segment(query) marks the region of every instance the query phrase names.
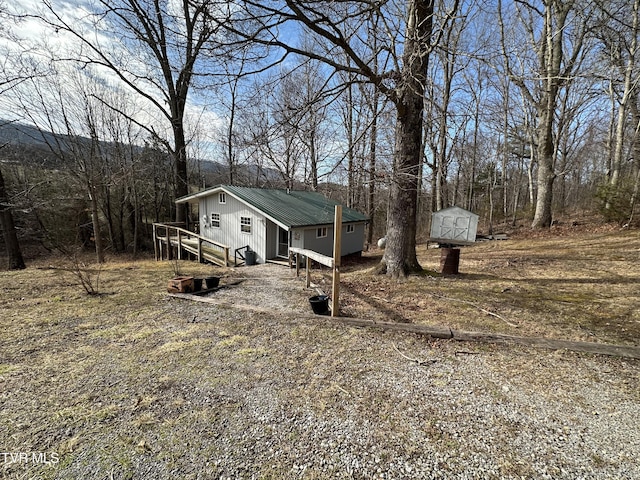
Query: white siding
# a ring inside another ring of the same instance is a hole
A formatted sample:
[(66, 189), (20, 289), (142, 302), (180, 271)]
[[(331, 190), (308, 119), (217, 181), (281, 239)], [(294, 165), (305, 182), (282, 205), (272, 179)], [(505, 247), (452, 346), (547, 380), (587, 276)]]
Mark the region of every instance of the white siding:
[[(257, 210), (227, 193), (225, 197), (225, 203), (219, 203), (219, 191), (199, 199), (200, 232), (204, 237), (229, 246), (230, 250), (230, 256), (233, 257), (235, 249), (249, 245), (256, 253), (258, 263), (263, 263), (268, 259), (276, 257), (277, 253), (279, 227)], [(291, 233), (291, 246), (313, 250), (324, 255), (331, 256), (333, 252), (333, 225), (324, 225), (327, 229), (327, 236), (323, 238), (317, 238), (317, 227), (294, 228)], [(363, 251), (365, 223), (353, 224), (353, 233), (347, 233), (347, 225), (342, 226), (342, 256)], [(251, 217), (251, 234), (241, 232), (241, 217)], [(216, 213), (220, 215), (220, 228), (211, 227), (211, 213)]]
[[(219, 194), (215, 193), (207, 197), (200, 199), (199, 207), (200, 223), (200, 232), (205, 237), (224, 244), (230, 246), (230, 256), (233, 257), (235, 249), (249, 245), (256, 252), (257, 262), (264, 263), (267, 257), (267, 219), (259, 212), (230, 195), (226, 193), (226, 204), (219, 203)], [(251, 218), (251, 234), (241, 232), (240, 220), (242, 216)], [(211, 228), (211, 213), (220, 213), (220, 228)], [(204, 215), (208, 218), (207, 223), (203, 219)]]

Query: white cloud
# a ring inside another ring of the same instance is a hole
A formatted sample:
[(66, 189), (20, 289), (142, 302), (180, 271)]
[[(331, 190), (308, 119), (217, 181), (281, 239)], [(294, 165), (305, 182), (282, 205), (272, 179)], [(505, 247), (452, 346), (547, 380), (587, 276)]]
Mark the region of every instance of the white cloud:
[[(68, 59), (76, 57), (83, 51), (88, 52), (87, 47), (74, 35), (61, 29), (56, 29), (37, 17), (54, 18), (44, 5), (42, 0), (24, 0), (9, 5), (9, 12), (23, 17), (12, 28), (16, 41), (2, 40), (4, 47), (17, 58), (20, 53), (32, 56), (36, 62), (50, 62), (52, 53), (55, 57)], [(120, 52), (130, 67), (140, 73), (151, 70), (150, 64), (144, 61), (144, 57), (132, 55), (124, 50), (116, 38), (95, 29), (91, 21), (89, 3), (83, 0), (72, 1), (58, 0), (51, 0), (51, 6), (62, 20), (84, 35), (86, 39), (96, 43), (115, 57)], [(171, 139), (171, 124), (152, 102), (133, 92), (131, 88), (126, 86), (115, 72), (107, 68), (95, 66), (83, 70), (94, 80), (99, 81), (101, 85), (125, 96), (136, 98), (135, 118), (139, 122), (152, 128), (159, 134)], [(207, 105), (206, 97), (196, 99), (193, 92), (186, 108), (186, 125), (189, 130), (200, 130), (204, 141), (209, 143), (213, 140), (211, 134), (222, 121)], [(152, 95), (158, 103), (165, 106), (162, 92), (149, 81), (138, 80), (138, 85), (148, 94)], [(173, 3), (177, 0), (169, 0), (169, 9)], [(179, 7), (176, 3), (172, 9), (177, 11)], [(4, 115), (0, 104), (0, 118)], [(5, 118), (12, 112), (5, 111)], [(48, 82), (47, 77), (39, 81)], [(61, 64), (53, 62), (54, 67)]]

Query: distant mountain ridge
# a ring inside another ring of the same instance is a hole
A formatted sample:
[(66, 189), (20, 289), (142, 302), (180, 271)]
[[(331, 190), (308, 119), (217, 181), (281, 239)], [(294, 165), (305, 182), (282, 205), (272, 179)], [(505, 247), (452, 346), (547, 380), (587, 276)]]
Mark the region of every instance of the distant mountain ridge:
[[(67, 140), (68, 136), (47, 131), (42, 131), (36, 127), (22, 123), (9, 121), (0, 119), (0, 146), (5, 146), (4, 152), (0, 151), (0, 161), (11, 162), (25, 162), (25, 155), (29, 161), (38, 157), (38, 164), (54, 168), (60, 167), (60, 162), (50, 150), (49, 145), (54, 145), (58, 142)], [(256, 164), (236, 165), (236, 176), (242, 183), (251, 184), (256, 182), (272, 185), (277, 185), (282, 182), (280, 173), (274, 169), (260, 166)], [(212, 185), (228, 182), (229, 170), (228, 165), (210, 160), (201, 160), (198, 167), (192, 168), (191, 175), (196, 174), (196, 169), (204, 177), (207, 184)], [(81, 137), (81, 141), (89, 143), (90, 139), (86, 137)], [(38, 156), (32, 155), (38, 151)]]
[(21, 145), (43, 147), (47, 147), (47, 142), (55, 142), (56, 135), (51, 132), (42, 131), (36, 127), (16, 122), (12, 122), (0, 119), (0, 145), (8, 144), (17, 146)]

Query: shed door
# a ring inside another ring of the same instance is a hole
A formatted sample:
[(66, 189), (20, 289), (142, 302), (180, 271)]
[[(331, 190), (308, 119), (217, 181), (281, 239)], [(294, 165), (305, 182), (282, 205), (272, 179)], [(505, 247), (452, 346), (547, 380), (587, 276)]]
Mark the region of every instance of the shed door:
[(288, 230), (278, 227), (278, 256), (281, 257), (288, 258), (289, 254), (289, 234)]

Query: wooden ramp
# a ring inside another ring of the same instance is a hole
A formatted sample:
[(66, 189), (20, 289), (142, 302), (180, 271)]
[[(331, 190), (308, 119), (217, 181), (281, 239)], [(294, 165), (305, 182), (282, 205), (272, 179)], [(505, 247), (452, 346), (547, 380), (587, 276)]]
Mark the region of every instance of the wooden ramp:
[(214, 264), (227, 267), (236, 264), (229, 256), (229, 246), (213, 241), (183, 228), (179, 224), (161, 223), (154, 223), (153, 228), (154, 248), (156, 260), (164, 260), (165, 254), (167, 259), (172, 259), (173, 251), (176, 251), (177, 259), (181, 259), (189, 254), (195, 256), (198, 262), (207, 261)]

